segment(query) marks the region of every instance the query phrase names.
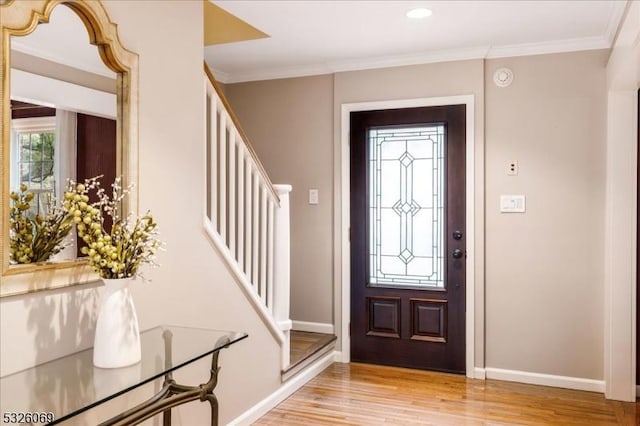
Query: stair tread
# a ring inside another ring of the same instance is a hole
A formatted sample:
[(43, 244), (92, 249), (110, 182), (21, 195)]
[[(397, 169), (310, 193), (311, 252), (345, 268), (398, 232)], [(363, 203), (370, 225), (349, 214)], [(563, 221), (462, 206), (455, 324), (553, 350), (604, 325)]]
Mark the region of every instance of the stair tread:
[(283, 373), (290, 371), (316, 354), (320, 353), (323, 349), (332, 344), (337, 340), (336, 336), (332, 334), (314, 333), (310, 332), (294, 331), (292, 329), (290, 336), (290, 365), (283, 370)]

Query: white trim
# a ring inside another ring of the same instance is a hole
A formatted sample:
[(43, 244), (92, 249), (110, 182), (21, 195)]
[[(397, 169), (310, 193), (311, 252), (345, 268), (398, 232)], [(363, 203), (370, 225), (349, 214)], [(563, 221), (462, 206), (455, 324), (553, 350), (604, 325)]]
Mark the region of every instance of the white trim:
[(636, 314), (638, 307), (636, 302), (637, 288), (636, 274), (637, 222), (637, 131), (637, 93), (639, 82), (640, 66), (640, 2), (628, 2), (625, 20), (620, 27), (607, 67), (607, 118), (606, 167), (604, 305), (604, 377), (606, 385), (605, 398), (635, 402), (637, 393), (635, 377), (637, 367)]
[(474, 372), (474, 376), (472, 377), (476, 379), (485, 380), (486, 378), (486, 370), (485, 368), (475, 367)]
[(209, 65), (211, 71), (216, 81), (224, 84), (228, 84), (229, 83), (234, 82), (230, 74)]
[(466, 225), (467, 238), (466, 299), (466, 336), (465, 340), (466, 352), (466, 377), (474, 377), (475, 373), (475, 252), (475, 206), (475, 137), (474, 133), (475, 119), (475, 95), (459, 95), (454, 96), (385, 101), (342, 104), (341, 113), (341, 186), (340, 190), (341, 200), (341, 228), (338, 235), (341, 245), (341, 292), (336, 292), (334, 306), (342, 306), (341, 342), (342, 362), (350, 362), (350, 340), (349, 333), (350, 311), (350, 246), (349, 237), (350, 215), (350, 191), (349, 138), (350, 124), (349, 116), (352, 111), (358, 111), (464, 104), (466, 105)]
[(231, 425), (248, 425), (252, 424), (311, 380), (336, 361), (340, 356), (339, 352), (333, 352), (329, 353), (283, 384), (280, 388), (239, 416), (227, 424)]
[(215, 71), (216, 79), (224, 84), (320, 75), (358, 70), (374, 69), (405, 66), (454, 61), (536, 55), (602, 49), (609, 48), (624, 12), (624, 3), (615, 4), (608, 22), (606, 33), (601, 36), (579, 38), (545, 42), (490, 46), (478, 46), (467, 48), (441, 50), (417, 54), (375, 57), (360, 59), (345, 60), (294, 67), (287, 67), (253, 70), (241, 72), (226, 72), (219, 70)]
[(40, 117), (16, 118), (11, 120), (11, 128), (19, 133), (24, 133), (44, 131), (50, 131), (54, 132), (56, 128), (56, 115), (52, 116)]
[(605, 220), (604, 293), (604, 376), (606, 383), (605, 396), (609, 399), (628, 401), (635, 401), (636, 351), (636, 272), (637, 176), (637, 130), (636, 126), (637, 106), (636, 91), (609, 91), (607, 101), (607, 161)]
[(621, 22), (625, 13), (627, 6), (630, 5), (629, 3), (624, 1), (616, 2), (612, 8), (606, 28), (604, 37), (608, 41), (609, 45), (608, 47), (611, 47), (615, 39), (616, 35), (618, 31), (621, 26)]
[(292, 330), (308, 332), (320, 333), (329, 334), (334, 334), (335, 330), (333, 324), (301, 321), (292, 320)]
[(530, 372), (487, 367), (486, 369), (486, 378), (491, 379), (530, 384), (563, 388), (603, 393), (604, 392), (605, 384), (603, 380), (599, 380), (564, 376), (545, 374)]
[(85, 113), (105, 118), (117, 119), (117, 99), (116, 94), (104, 92), (67, 82), (11, 68), (11, 95), (12, 99), (75, 112)]
[(568, 39), (568, 40), (544, 42), (520, 44), (496, 46), (491, 48), (485, 58), (498, 58), (524, 56), (570, 52), (600, 49), (605, 49), (610, 47), (610, 43), (603, 37), (587, 37), (589, 38)]

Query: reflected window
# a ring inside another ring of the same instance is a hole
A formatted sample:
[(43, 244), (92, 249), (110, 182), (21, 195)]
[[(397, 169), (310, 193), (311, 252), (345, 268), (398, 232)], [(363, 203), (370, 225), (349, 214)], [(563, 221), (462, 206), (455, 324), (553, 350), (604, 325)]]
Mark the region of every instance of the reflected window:
[(54, 191), (54, 163), (55, 141), (55, 128), (48, 131), (24, 132), (18, 132), (17, 137), (19, 146), (17, 164), (19, 165), (20, 173), (19, 184), (25, 183), (30, 189), (47, 190)]
[(12, 119), (11, 151), (12, 163), (18, 167), (12, 167), (12, 172), (10, 184), (12, 191), (17, 191), (21, 184), (25, 184), (29, 190), (35, 194), (35, 199), (31, 206), (31, 214), (46, 214), (48, 205), (52, 197), (56, 197), (56, 179), (55, 175), (57, 142), (56, 133), (56, 120), (54, 116), (36, 117), (16, 119)]

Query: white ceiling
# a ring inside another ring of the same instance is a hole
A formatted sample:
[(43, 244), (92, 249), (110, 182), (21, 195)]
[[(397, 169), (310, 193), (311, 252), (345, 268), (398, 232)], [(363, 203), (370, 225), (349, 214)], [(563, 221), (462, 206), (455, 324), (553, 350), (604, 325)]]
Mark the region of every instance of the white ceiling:
[(78, 15), (69, 8), (61, 5), (54, 8), (51, 14), (49, 22), (39, 24), (33, 32), (26, 36), (11, 38), (11, 49), (96, 74), (115, 79), (117, 75), (104, 65), (96, 46), (90, 44), (87, 30)]
[[(267, 34), (270, 38), (205, 47), (205, 60), (215, 71), (217, 78), (224, 82), (235, 82), (320, 74), (341, 71), (475, 58), (513, 56), (605, 48), (610, 47), (624, 12), (627, 0), (516, 1), (512, 0), (472, 1), (400, 1), (327, 0), (321, 1), (298, 0), (212, 0), (219, 6)], [(414, 7), (426, 7), (434, 11), (432, 16), (422, 20), (410, 20), (404, 14)]]

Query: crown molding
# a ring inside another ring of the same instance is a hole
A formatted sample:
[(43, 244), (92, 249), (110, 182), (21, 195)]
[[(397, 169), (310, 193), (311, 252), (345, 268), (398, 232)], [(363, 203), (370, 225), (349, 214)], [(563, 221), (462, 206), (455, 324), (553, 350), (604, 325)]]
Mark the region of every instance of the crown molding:
[(266, 69), (235, 73), (224, 73), (225, 81), (216, 76), (222, 83), (234, 83), (310, 76), (371, 69), (376, 69), (433, 63), (466, 60), (483, 58), (489, 50), (489, 46), (482, 46), (473, 48), (444, 50), (419, 54), (396, 56), (387, 56), (338, 61), (299, 67), (289, 67)]
[(216, 81), (221, 83), (226, 84), (231, 82), (231, 76), (230, 74), (216, 68), (211, 67), (211, 66), (212, 65), (208, 64), (214, 77)]
[(616, 7), (610, 18), (606, 34), (600, 37), (591, 37), (545, 42), (494, 46), (480, 46), (462, 49), (453, 49), (410, 55), (376, 57), (330, 62), (298, 67), (288, 67), (252, 70), (247, 72), (227, 73), (219, 70), (215, 72), (216, 79), (224, 84), (310, 76), (353, 71), (455, 61), (537, 55), (610, 48), (625, 7), (623, 2), (621, 8), (617, 2)]
[(631, 5), (631, 1), (617, 1), (612, 8), (607, 25), (605, 32), (604, 37), (608, 42), (610, 47), (612, 46), (615, 39), (620, 28), (622, 19), (626, 12), (627, 8)]
[(471, 48), (443, 50), (419, 54), (396, 56), (389, 56), (379, 57), (361, 60), (349, 60), (333, 62), (329, 64), (333, 72), (341, 72), (356, 71), (366, 69), (372, 69), (424, 64), (442, 62), (458, 61), (483, 58), (489, 50), (489, 46), (480, 46)]
[(489, 59), (498, 58), (547, 54), (571, 52), (578, 51), (604, 49), (610, 48), (611, 44), (607, 41), (605, 37), (590, 37), (586, 38), (568, 39), (567, 40), (544, 42), (509, 45), (495, 46), (490, 49), (485, 58)]

